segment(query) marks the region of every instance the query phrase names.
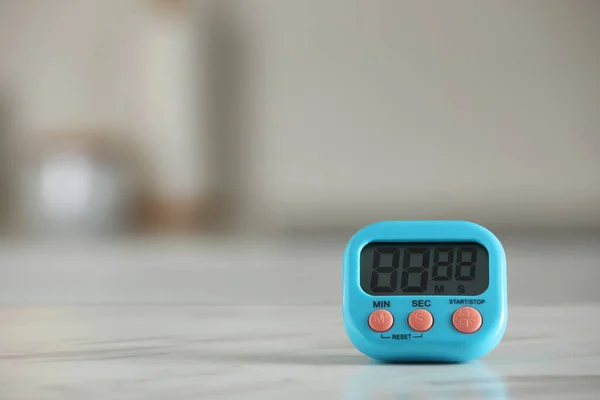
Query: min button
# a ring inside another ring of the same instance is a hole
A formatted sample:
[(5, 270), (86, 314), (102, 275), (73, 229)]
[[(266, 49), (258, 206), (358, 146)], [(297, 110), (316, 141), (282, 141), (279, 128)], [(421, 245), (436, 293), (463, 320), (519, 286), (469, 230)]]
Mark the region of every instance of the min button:
[(394, 323), (394, 319), (391, 313), (384, 309), (379, 309), (372, 312), (369, 317), (368, 323), (371, 329), (376, 332), (380, 332), (380, 333), (389, 331), (392, 327)]

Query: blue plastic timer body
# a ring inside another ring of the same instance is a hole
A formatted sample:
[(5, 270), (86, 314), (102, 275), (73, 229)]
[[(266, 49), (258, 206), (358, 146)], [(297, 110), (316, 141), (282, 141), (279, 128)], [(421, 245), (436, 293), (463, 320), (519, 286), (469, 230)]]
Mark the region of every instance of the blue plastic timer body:
[[(353, 235), (346, 248), (343, 261), (343, 316), (345, 328), (350, 340), (360, 352), (376, 360), (387, 362), (464, 362), (482, 357), (494, 349), (503, 337), (507, 322), (507, 295), (506, 256), (500, 241), (487, 229), (474, 223), (462, 221), (384, 221), (367, 226)], [(362, 249), (369, 243), (437, 243), (470, 242), (480, 244), (487, 250), (489, 257), (489, 282), (486, 290), (478, 296), (444, 295), (369, 295), (360, 286), (360, 257)], [(453, 312), (465, 305), (470, 305), (478, 310), (482, 318), (482, 325), (476, 332), (467, 334), (459, 332), (452, 323)], [(415, 308), (415, 304), (428, 304), (427, 310), (432, 314), (435, 323), (428, 331), (420, 333), (412, 330), (408, 322), (408, 316)], [(385, 333), (375, 332), (369, 325), (369, 315), (382, 306), (393, 315), (393, 326)]]

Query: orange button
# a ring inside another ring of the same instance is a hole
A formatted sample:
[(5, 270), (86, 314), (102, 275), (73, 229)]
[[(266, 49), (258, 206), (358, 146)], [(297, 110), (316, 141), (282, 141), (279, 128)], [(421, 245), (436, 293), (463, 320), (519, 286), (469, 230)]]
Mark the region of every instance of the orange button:
[(392, 314), (388, 311), (384, 309), (379, 309), (372, 312), (369, 317), (368, 321), (370, 328), (376, 332), (385, 332), (391, 329), (393, 325), (394, 321)]
[(432, 314), (428, 311), (424, 309), (419, 309), (414, 311), (409, 315), (408, 319), (408, 323), (411, 329), (418, 332), (425, 332), (431, 329), (433, 325), (434, 320)]
[(469, 334), (477, 332), (481, 328), (482, 324), (482, 317), (479, 311), (474, 308), (470, 307), (462, 307), (454, 312), (452, 318), (452, 322), (456, 330), (462, 333)]

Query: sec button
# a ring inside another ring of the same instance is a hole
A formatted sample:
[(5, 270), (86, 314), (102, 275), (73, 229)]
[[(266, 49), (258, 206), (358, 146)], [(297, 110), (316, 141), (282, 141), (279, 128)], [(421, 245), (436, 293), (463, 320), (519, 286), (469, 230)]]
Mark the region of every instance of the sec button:
[(419, 309), (414, 311), (409, 315), (408, 319), (408, 323), (411, 329), (417, 332), (425, 332), (431, 329), (433, 325), (434, 320), (432, 314), (428, 311), (424, 309)]

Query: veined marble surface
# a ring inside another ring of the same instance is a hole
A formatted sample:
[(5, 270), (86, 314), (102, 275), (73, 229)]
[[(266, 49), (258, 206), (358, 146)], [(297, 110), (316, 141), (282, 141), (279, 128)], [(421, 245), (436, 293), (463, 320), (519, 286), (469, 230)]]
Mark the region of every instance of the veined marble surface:
[(555, 307), (510, 307), (508, 332), (499, 347), (482, 360), (462, 365), (385, 365), (373, 363), (354, 349), (344, 333), (340, 306), (237, 307), (233, 306), (151, 306), (5, 307), (0, 309), (0, 400), (83, 399), (87, 400), (132, 399), (378, 399), (600, 399), (600, 305), (579, 305)]

